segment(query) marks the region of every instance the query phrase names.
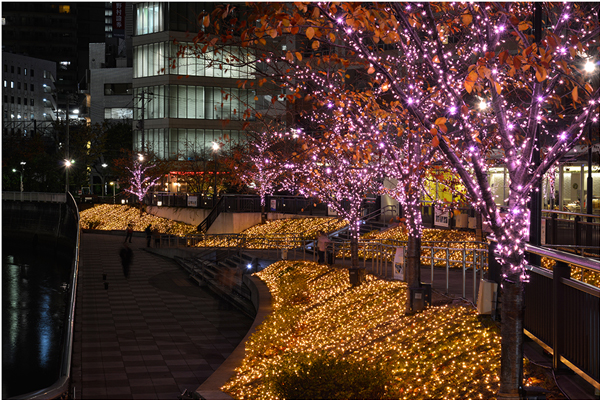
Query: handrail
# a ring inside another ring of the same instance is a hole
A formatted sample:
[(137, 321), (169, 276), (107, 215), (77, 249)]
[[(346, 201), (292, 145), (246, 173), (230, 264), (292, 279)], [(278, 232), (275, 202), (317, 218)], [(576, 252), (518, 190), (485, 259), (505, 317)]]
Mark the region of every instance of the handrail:
[(534, 254), (548, 258), (553, 260), (570, 264), (574, 264), (579, 267), (598, 272), (600, 272), (600, 262), (593, 259), (572, 254), (571, 253), (561, 252), (551, 249), (526, 244), (526, 251)]
[(222, 211), (220, 206), (223, 202), (225, 197), (221, 196), (213, 208), (205, 219), (198, 225), (197, 230), (202, 233), (206, 233), (210, 227), (216, 220)]
[(571, 216), (579, 216), (589, 218), (596, 218), (600, 219), (600, 215), (595, 214), (579, 213), (570, 212), (566, 211), (552, 210), (541, 210), (542, 213), (566, 215)]
[(80, 218), (76, 203), (71, 193), (68, 193), (67, 200), (67, 207), (71, 206), (74, 210), (77, 228), (76, 233), (76, 240), (74, 252), (74, 258), (72, 268), (70, 301), (67, 316), (65, 323), (66, 333), (66, 337), (61, 360), (61, 367), (58, 380), (52, 386), (26, 394), (13, 397), (15, 399), (51, 399), (60, 397), (69, 390), (71, 375), (71, 369), (73, 346), (75, 310), (77, 291), (79, 267), (80, 233), (81, 235), (79, 220)]
[(54, 202), (63, 203), (67, 202), (66, 194), (64, 193), (35, 192), (28, 192), (6, 191), (2, 191), (2, 200), (21, 201), (44, 202)]

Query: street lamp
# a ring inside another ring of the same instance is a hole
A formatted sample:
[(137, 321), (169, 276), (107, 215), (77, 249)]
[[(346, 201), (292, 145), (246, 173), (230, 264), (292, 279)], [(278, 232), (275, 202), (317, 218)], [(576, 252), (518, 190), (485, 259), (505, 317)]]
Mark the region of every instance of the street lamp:
[(115, 182), (111, 181), (110, 184), (112, 186), (113, 192), (113, 204), (115, 204)]
[(214, 155), (214, 188), (213, 203), (213, 207), (217, 206), (216, 205), (217, 191), (217, 160), (218, 150), (220, 149), (220, 145), (216, 142), (213, 142), (212, 147)]
[(71, 160), (65, 159), (65, 166), (66, 176), (65, 189), (65, 193), (69, 193), (69, 171), (70, 167), (74, 164), (74, 160)]
[(24, 165), (26, 165), (26, 162), (22, 161), (21, 163), (20, 161), (21, 169), (22, 170), (12, 169), (13, 172), (18, 172), (20, 175), (20, 194), (21, 200), (22, 202), (23, 196), (23, 192), (24, 190), (23, 183)]

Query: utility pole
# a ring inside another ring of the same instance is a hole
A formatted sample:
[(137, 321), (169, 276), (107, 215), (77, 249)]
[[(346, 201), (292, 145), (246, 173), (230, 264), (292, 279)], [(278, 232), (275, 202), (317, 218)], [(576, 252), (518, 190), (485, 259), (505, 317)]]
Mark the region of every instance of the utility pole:
[[(141, 94), (140, 101), (141, 99), (141, 117), (137, 124), (137, 128), (141, 130), (141, 153), (144, 154), (145, 152), (145, 129), (144, 125), (145, 113), (146, 91), (142, 91)], [(149, 91), (148, 96), (152, 96), (153, 94), (154, 93), (150, 92)], [(152, 100), (148, 97), (148, 102)]]

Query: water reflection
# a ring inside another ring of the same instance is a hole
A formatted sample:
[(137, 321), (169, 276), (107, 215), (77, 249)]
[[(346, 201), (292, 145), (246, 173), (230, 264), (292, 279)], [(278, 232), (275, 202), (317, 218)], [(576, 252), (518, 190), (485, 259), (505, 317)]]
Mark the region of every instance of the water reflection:
[(5, 398), (45, 388), (53, 384), (59, 377), (62, 348), (63, 328), (69, 295), (60, 287), (69, 279), (70, 265), (68, 260), (58, 260), (53, 249), (40, 246), (36, 252), (21, 243), (14, 243), (3, 237), (2, 278), (2, 352), (3, 356), (2, 397)]

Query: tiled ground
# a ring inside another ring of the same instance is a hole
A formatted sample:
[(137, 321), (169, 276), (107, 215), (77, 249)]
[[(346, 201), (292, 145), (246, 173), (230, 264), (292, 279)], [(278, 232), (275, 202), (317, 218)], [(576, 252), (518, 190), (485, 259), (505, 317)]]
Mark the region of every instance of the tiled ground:
[[(146, 244), (142, 237), (134, 237), (131, 246), (135, 254), (128, 279), (124, 277), (118, 253), (123, 240), (122, 236), (82, 233), (72, 372), (72, 385), (77, 399), (124, 398), (143, 399), (174, 399), (186, 389), (193, 391), (216, 370), (246, 334), (253, 321), (189, 280), (186, 274), (174, 261), (151, 254), (141, 249)], [(105, 282), (102, 275), (107, 274)]]

